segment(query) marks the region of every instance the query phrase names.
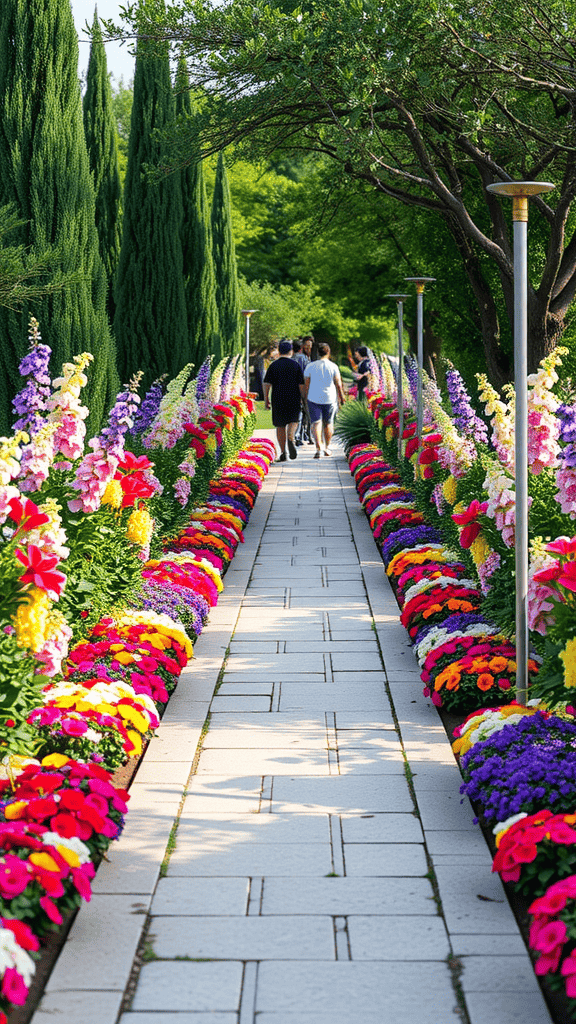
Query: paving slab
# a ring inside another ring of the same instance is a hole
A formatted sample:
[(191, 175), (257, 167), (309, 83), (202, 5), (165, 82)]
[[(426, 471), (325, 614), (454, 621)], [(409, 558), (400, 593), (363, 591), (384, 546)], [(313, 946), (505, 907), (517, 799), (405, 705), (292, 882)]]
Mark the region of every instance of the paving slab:
[(348, 931), (352, 957), (353, 961), (418, 961), (445, 961), (451, 952), (449, 939), (444, 922), (439, 917), (421, 916), (391, 916), (382, 917), (372, 916), (349, 916), (348, 921)]
[(425, 878), (339, 877), (307, 878), (295, 879), (280, 877), (265, 880), (262, 907), (262, 914), (326, 914), (338, 916), (377, 914), (437, 916), (438, 912), (431, 883)]
[(132, 1006), (134, 1010), (188, 1011), (192, 1010), (205, 1011), (237, 1011), (239, 1005), (243, 970), (242, 963), (234, 961), (201, 963), (153, 961), (142, 966)]
[(159, 880), (151, 906), (151, 913), (155, 916), (211, 916), (234, 915), (242, 916), (246, 913), (250, 888), (250, 878), (233, 877), (229, 878), (199, 877), (195, 878), (189, 876), (183, 877), (163, 877)]
[(412, 963), (400, 962), (389, 963), (381, 961), (377, 963), (347, 962), (298, 964), (287, 962), (261, 964), (258, 977), (257, 1012), (275, 1011), (308, 1012), (332, 1011), (354, 1013), (357, 1020), (362, 1020), (364, 1013), (381, 1012), (383, 1020), (390, 1020), (397, 1024), (413, 1024), (416, 1006), (419, 1024), (444, 1024), (461, 1022), (447, 965), (420, 961)]
[(228, 960), (266, 960), (329, 961), (335, 959), (334, 929), (332, 920), (328, 915), (302, 918), (293, 916), (208, 918), (180, 916), (151, 918), (150, 935), (154, 954), (164, 959), (182, 958)]

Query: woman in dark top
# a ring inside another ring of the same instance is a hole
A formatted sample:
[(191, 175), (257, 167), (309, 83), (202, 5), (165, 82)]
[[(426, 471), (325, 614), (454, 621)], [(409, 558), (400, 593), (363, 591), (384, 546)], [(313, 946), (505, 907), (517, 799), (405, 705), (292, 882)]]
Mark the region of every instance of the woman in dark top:
[(293, 353), (292, 342), (284, 339), (278, 346), (279, 358), (269, 365), (264, 378), (264, 387), (265, 407), (270, 409), (270, 390), (272, 390), (272, 419), (277, 432), (278, 443), (280, 450), (279, 462), (285, 462), (287, 458), (285, 449), (287, 444), (291, 460), (297, 458), (297, 449), (294, 442), (301, 406), (301, 398), (304, 393), (304, 379), (301, 367), (291, 358)]
[(370, 366), (368, 355), (368, 348), (365, 346), (356, 346), (355, 350), (355, 355), (360, 360), (357, 365), (354, 375), (357, 383), (357, 395), (358, 399), (363, 399), (366, 388), (368, 383)]

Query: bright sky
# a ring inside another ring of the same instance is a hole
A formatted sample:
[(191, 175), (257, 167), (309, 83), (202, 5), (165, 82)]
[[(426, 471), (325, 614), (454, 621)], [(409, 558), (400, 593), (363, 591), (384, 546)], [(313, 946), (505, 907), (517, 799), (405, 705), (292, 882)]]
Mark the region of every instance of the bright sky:
[[(85, 76), (88, 63), (90, 46), (89, 37), (82, 31), (87, 20), (90, 26), (93, 20), (95, 5), (98, 9), (98, 15), (102, 18), (110, 18), (120, 23), (119, 9), (124, 0), (71, 0), (71, 4), (75, 23), (79, 37), (79, 73), (81, 77)], [(107, 63), (108, 71), (112, 73), (116, 84), (122, 76), (126, 86), (134, 76), (134, 59), (129, 52), (128, 46), (110, 42), (106, 43)]]

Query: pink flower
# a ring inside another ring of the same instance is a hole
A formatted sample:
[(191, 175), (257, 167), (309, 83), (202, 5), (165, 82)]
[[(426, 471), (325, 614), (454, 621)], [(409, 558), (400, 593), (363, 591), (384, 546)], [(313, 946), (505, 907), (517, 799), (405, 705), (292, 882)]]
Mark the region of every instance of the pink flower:
[(4, 858), (4, 862), (0, 864), (0, 896), (10, 899), (21, 894), (27, 886), (30, 878), (26, 865), (21, 859), (11, 854), (6, 854)]
[(567, 558), (576, 557), (576, 537), (569, 539), (566, 537), (559, 537), (554, 541), (547, 544), (546, 549), (551, 552), (560, 554)]
[(576, 998), (576, 950), (574, 950), (564, 959), (561, 969), (561, 973), (566, 979), (566, 993), (569, 998)]
[(26, 1001), (28, 990), (22, 978), (14, 968), (6, 968), (2, 981), (1, 993), (4, 998), (15, 1005), (22, 1006)]
[(566, 924), (562, 921), (556, 920), (545, 925), (539, 930), (532, 947), (544, 953), (550, 954), (554, 952), (558, 946), (562, 945), (566, 942), (567, 932)]
[(42, 896), (39, 901), (40, 905), (51, 921), (59, 925), (62, 924), (63, 919), (56, 905), (50, 897), (46, 896)]
[(67, 735), (79, 737), (85, 734), (88, 729), (86, 722), (77, 719), (67, 718), (62, 720), (61, 724), (63, 732)]

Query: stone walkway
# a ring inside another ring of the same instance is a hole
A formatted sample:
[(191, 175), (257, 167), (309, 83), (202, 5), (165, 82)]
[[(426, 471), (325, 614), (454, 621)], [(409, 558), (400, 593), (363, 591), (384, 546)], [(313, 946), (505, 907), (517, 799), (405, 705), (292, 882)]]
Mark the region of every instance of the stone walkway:
[[(246, 533), (246, 542), (228, 572), (225, 590), (135, 779), (126, 831), (98, 872), (93, 901), (79, 913), (32, 1024), (457, 1024), (551, 1024), (524, 946), (469, 805), (460, 803), (458, 771), (435, 709), (422, 697), (420, 680), (392, 594), (342, 453), (314, 461), (311, 448), (302, 448), (297, 462), (272, 467)], [(141, 967), (132, 968), (139, 944)]]

